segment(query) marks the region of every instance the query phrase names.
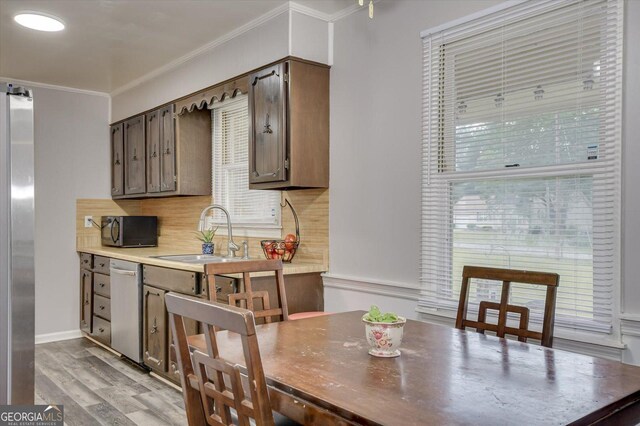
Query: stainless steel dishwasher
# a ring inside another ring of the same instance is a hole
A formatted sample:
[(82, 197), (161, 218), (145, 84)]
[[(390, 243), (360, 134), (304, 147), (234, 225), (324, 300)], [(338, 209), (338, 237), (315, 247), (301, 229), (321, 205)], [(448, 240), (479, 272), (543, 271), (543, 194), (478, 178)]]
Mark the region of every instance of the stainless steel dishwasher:
[(110, 268), (111, 286), (111, 347), (137, 363), (142, 363), (141, 331), (142, 327), (142, 274), (141, 264), (111, 258)]

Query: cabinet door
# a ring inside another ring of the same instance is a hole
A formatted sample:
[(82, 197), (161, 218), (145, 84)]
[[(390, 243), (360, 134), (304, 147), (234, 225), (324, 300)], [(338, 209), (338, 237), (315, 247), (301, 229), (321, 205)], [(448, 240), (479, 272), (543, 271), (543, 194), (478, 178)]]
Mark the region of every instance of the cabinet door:
[(154, 370), (161, 372), (166, 372), (167, 349), (167, 315), (165, 307), (165, 297), (166, 291), (158, 289), (154, 287), (143, 286), (143, 343), (144, 363)]
[(138, 194), (145, 193), (146, 189), (145, 140), (145, 136), (144, 115), (132, 118), (124, 123), (124, 138), (125, 162), (125, 171), (124, 175), (125, 187), (125, 194)]
[(250, 75), (249, 84), (249, 182), (254, 183), (287, 181), (287, 172), (285, 166), (287, 152), (286, 109), (286, 86), (285, 77), (286, 63), (273, 66)]
[(124, 165), (123, 130), (123, 124), (119, 124), (117, 125), (111, 126), (110, 131), (111, 155), (111, 192), (112, 196), (124, 195)]
[(146, 190), (151, 193), (156, 192), (160, 192), (160, 178), (161, 174), (160, 163), (161, 154), (160, 143), (160, 128), (159, 111), (155, 111), (146, 115), (146, 143), (147, 163), (146, 167), (147, 171), (147, 181)]
[(92, 317), (93, 313), (92, 298), (93, 294), (92, 285), (92, 272), (81, 268), (80, 280), (81, 278), (81, 290), (80, 329), (85, 332), (90, 333), (92, 332)]
[[(176, 350), (175, 346), (173, 342), (173, 332), (168, 322), (168, 337), (169, 359), (168, 371), (170, 379), (178, 383), (180, 382), (180, 375), (179, 368), (177, 363)], [(195, 335), (200, 333), (200, 327), (199, 323), (191, 319), (185, 318), (184, 324), (187, 336)]]
[(176, 191), (176, 163), (175, 140), (175, 127), (173, 114), (175, 106), (171, 105), (159, 110), (161, 150), (161, 166), (160, 191)]

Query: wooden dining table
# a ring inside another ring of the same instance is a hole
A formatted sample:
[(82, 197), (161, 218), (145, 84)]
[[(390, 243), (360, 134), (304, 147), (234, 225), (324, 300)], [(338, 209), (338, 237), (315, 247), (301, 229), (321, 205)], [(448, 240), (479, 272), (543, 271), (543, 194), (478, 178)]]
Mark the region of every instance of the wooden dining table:
[[(260, 352), (273, 408), (303, 424), (351, 424), (392, 425), (513, 424), (524, 425), (545, 424), (636, 424), (640, 418), (640, 368), (609, 360), (597, 358), (423, 322), (407, 320), (400, 356), (395, 358), (379, 358), (369, 355), (361, 318), (364, 312), (356, 311), (257, 326)], [(244, 362), (239, 336), (220, 331), (217, 338), (222, 357), (242, 366)]]

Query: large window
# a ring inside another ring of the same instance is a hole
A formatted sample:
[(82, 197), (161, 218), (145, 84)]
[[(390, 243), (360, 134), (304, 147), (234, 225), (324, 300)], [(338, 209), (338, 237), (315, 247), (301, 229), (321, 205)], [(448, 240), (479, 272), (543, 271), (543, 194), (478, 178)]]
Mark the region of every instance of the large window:
[[(243, 96), (238, 99), (224, 101), (216, 106), (212, 111), (213, 135), (213, 194), (214, 202), (223, 206), (229, 211), (234, 227), (241, 234), (256, 236), (280, 236), (280, 195), (279, 191), (255, 190), (249, 190), (248, 173), (248, 106), (247, 97)], [(217, 225), (226, 223), (223, 213), (218, 210), (214, 210), (213, 221)], [(226, 228), (220, 226), (220, 232), (225, 232)]]
[[(428, 311), (451, 310), (457, 305), (463, 265), (471, 265), (555, 272), (561, 275), (556, 312), (556, 326), (607, 333), (611, 331), (613, 295), (619, 281), (620, 128), (621, 47), (621, 1), (613, 0), (528, 2), (437, 33), (424, 34), (424, 138), (422, 280), (424, 291), (419, 305)], [(512, 288), (511, 301), (530, 307), (533, 322), (541, 320), (545, 292), (516, 286)], [(481, 281), (472, 289), (471, 300), (500, 299), (499, 283)]]

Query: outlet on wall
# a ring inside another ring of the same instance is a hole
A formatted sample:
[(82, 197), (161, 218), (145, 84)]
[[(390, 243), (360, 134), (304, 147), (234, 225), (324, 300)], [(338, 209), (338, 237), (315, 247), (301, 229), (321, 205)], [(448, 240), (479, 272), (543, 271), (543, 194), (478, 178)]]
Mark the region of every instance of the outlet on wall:
[(92, 221), (92, 216), (85, 216), (84, 219), (84, 227), (86, 228), (90, 228), (93, 226)]

